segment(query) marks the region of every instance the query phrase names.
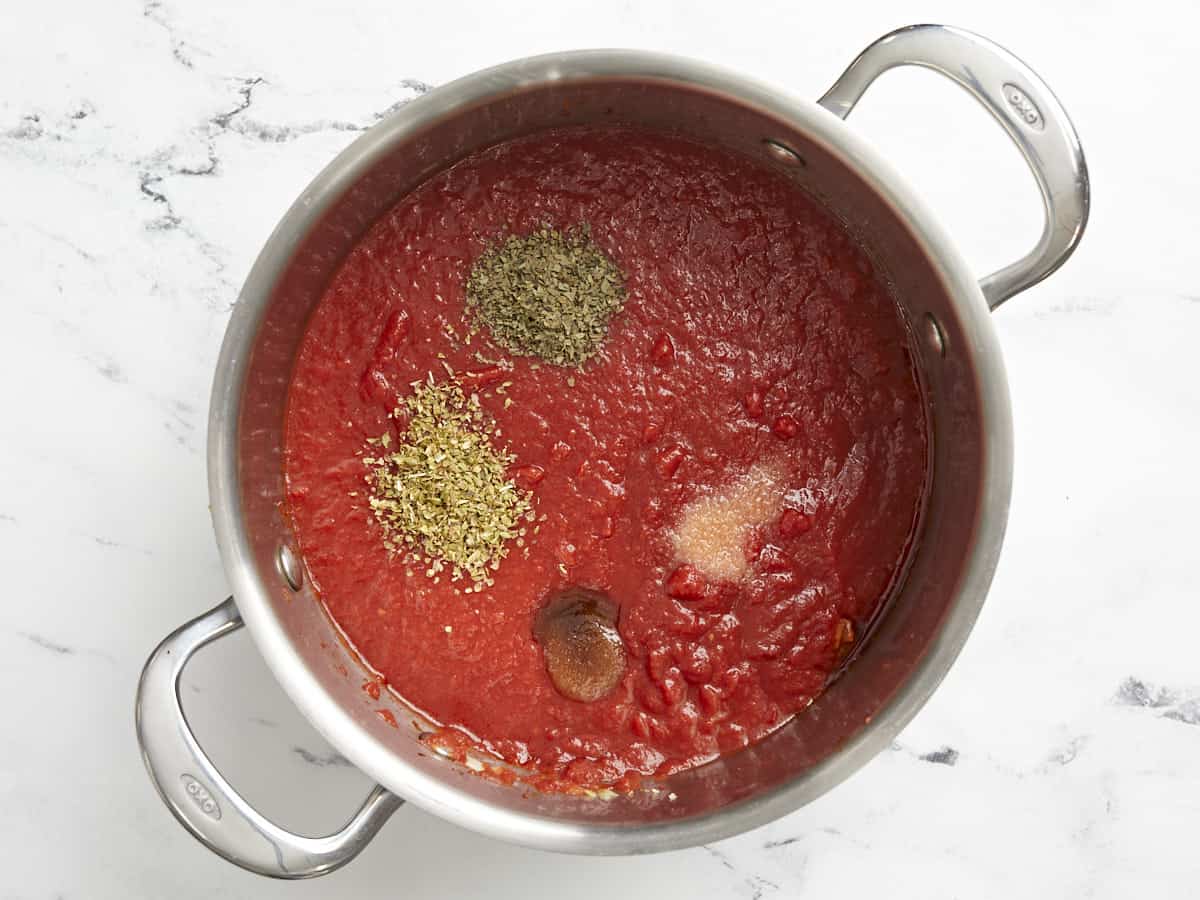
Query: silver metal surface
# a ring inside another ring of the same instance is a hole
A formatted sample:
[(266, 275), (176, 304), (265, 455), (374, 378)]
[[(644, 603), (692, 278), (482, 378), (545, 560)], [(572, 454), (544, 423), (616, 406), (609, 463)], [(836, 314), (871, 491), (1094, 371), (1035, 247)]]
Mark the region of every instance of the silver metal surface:
[(844, 120), (873, 81), (882, 73), (899, 66), (919, 66), (938, 72), (967, 90), (1000, 123), (1021, 152), (1036, 181), (1043, 201), (1045, 222), (1037, 245), (1026, 256), (981, 280), (982, 291), (992, 309), (1053, 273), (1074, 252), (1086, 226), (1090, 204), (1090, 188), (1085, 158), (1077, 134), (1064, 109), (1042, 79), (1013, 54), (979, 35), (960, 29), (936, 25), (920, 25), (903, 28), (886, 35), (865, 49), (818, 102)]
[(792, 148), (778, 141), (770, 139), (766, 139), (762, 142), (770, 155), (777, 161), (785, 165), (805, 165), (804, 161), (800, 155)]
[(144, 762), (160, 796), (187, 830), (220, 856), (248, 870), (273, 877), (299, 879), (328, 873), (350, 861), (361, 851), (403, 801), (378, 785), (342, 830), (326, 837), (312, 838), (292, 834), (264, 818), (226, 782), (197, 743), (184, 716), (178, 692), (179, 679), (191, 655), (206, 644), (241, 628), (242, 622), (232, 598), (177, 629), (162, 642), (148, 660), (139, 683), (136, 704), (136, 726)]
[(290, 588), (294, 591), (298, 591), (302, 588), (304, 581), (304, 569), (297, 555), (288, 544), (281, 544), (277, 552), (277, 563), (279, 571)]
[(941, 327), (936, 318), (932, 313), (926, 313), (924, 320), (924, 336), (930, 348), (940, 357), (944, 357), (946, 351), (945, 340)]
[[(1000, 353), (980, 285), (924, 204), (876, 151), (827, 110), (703, 63), (636, 51), (583, 51), (521, 60), (475, 74), (430, 92), (387, 117), (338, 156), (301, 195), (264, 245), (233, 312), (218, 362), (209, 418), (209, 483), (215, 532), (224, 567), (252, 637), (286, 693), (331, 744), (383, 786), (428, 811), (484, 834), (543, 849), (592, 854), (648, 853), (705, 843), (753, 828), (804, 805), (832, 788), (886, 747), (931, 695), (964, 644), (990, 584), (1007, 520), (1012, 461), (1011, 411)], [(283, 516), (282, 425), (289, 376), (306, 321), (339, 263), (376, 219), (429, 176), (483, 147), (551, 127), (613, 123), (670, 130), (749, 156), (779, 162), (766, 140), (792, 149), (805, 163), (778, 168), (821, 202), (868, 248), (917, 335), (927, 316), (936, 321), (939, 340), (914, 340), (930, 401), (932, 477), (923, 527), (906, 580), (856, 659), (819, 699), (773, 735), (748, 749), (611, 800), (541, 794), (464, 776), (457, 764), (425, 752), (415, 735), (427, 724), (393, 695), (373, 699), (361, 690), (362, 670), (307, 584), (295, 594), (276, 567), (276, 548), (291, 535)], [(140, 729), (143, 745), (158, 746), (157, 732), (179, 730), (179, 709), (160, 699), (163, 713)], [(827, 102), (853, 105), (858, 75), (847, 74)], [(1044, 95), (1023, 75), (1020, 89), (1040, 105)], [(163, 791), (170, 806), (191, 801)], [(1001, 299), (1021, 278), (989, 295)], [(878, 68), (859, 60), (861, 77)], [(991, 45), (972, 45), (991, 60)], [(210, 785), (220, 776), (204, 769)]]

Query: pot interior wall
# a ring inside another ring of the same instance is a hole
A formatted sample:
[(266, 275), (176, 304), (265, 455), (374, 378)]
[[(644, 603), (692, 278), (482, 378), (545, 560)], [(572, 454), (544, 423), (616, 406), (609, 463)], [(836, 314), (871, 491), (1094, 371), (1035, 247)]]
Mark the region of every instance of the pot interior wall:
[[(970, 355), (971, 336), (925, 251), (884, 200), (829, 149), (789, 124), (751, 105), (673, 81), (605, 77), (510, 87), (502, 98), (438, 111), (433, 97), (423, 98), (376, 129), (390, 136), (335, 183), (340, 197), (327, 207), (319, 224), (298, 242), (261, 318), (244, 390), (238, 440), (243, 513), (260, 580), (298, 650), (330, 694), (395, 753), (474, 797), (527, 814), (597, 823), (648, 824), (704, 814), (735, 802), (761, 799), (775, 786), (853, 765), (838, 751), (862, 739), (864, 726), (883, 711), (934, 645), (957, 591), (977, 527), (984, 445), (979, 429), (979, 385)], [(619, 122), (673, 130), (753, 156), (778, 167), (830, 208), (864, 243), (892, 284), (912, 327), (932, 409), (934, 477), (923, 527), (908, 578), (855, 661), (824, 695), (773, 736), (748, 750), (670, 779), (662, 788), (611, 801), (540, 795), (466, 776), (453, 763), (433, 756), (417, 741), (413, 714), (393, 699), (372, 700), (362, 689), (364, 674), (356, 658), (346, 649), (307, 585), (297, 594), (290, 590), (275, 564), (279, 546), (295, 544), (282, 514), (281, 431), (289, 373), (306, 321), (336, 267), (367, 228), (413, 186), (476, 149), (548, 127)], [(783, 163), (763, 142), (780, 140), (798, 152), (801, 163)], [(377, 711), (389, 707), (400, 727), (392, 727)], [(901, 702), (919, 707), (926, 697), (905, 695)], [(932, 339), (931, 315), (938, 323), (942, 344)]]

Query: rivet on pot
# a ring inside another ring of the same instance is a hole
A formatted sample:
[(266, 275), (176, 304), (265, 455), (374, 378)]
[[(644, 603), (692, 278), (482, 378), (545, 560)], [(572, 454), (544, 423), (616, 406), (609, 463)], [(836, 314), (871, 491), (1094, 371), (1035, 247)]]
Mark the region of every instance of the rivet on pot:
[(772, 139), (764, 139), (763, 143), (769, 154), (776, 161), (791, 166), (806, 166), (806, 160), (796, 151), (782, 142)]
[(277, 552), (276, 561), (278, 570), (293, 591), (298, 592), (304, 583), (303, 570), (298, 558), (291, 548), (285, 544), (281, 544)]
[(925, 318), (925, 338), (930, 348), (936, 352), (938, 356), (944, 358), (946, 350), (946, 342), (944, 333), (937, 319), (930, 313), (926, 313)]

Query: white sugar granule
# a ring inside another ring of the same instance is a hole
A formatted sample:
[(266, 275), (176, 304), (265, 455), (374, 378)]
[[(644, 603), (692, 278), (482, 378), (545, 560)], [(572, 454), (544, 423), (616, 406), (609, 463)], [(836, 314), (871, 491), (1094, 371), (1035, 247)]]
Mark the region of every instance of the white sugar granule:
[(748, 562), (745, 553), (746, 542), (752, 530), (773, 520), (780, 512), (785, 491), (784, 475), (778, 467), (760, 464), (753, 467), (747, 474), (719, 492), (698, 498), (686, 507), (673, 536), (677, 557), (710, 579), (725, 581), (737, 580), (748, 570)]

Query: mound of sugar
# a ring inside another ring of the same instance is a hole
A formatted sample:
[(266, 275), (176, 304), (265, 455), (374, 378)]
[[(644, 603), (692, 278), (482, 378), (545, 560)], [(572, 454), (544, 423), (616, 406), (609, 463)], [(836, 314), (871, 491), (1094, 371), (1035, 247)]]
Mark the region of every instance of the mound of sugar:
[(746, 542), (752, 530), (773, 520), (780, 512), (785, 490), (782, 472), (777, 468), (761, 464), (755, 466), (744, 476), (720, 492), (698, 498), (685, 508), (673, 536), (677, 557), (710, 579), (725, 581), (737, 580), (747, 571), (748, 563), (745, 553)]

